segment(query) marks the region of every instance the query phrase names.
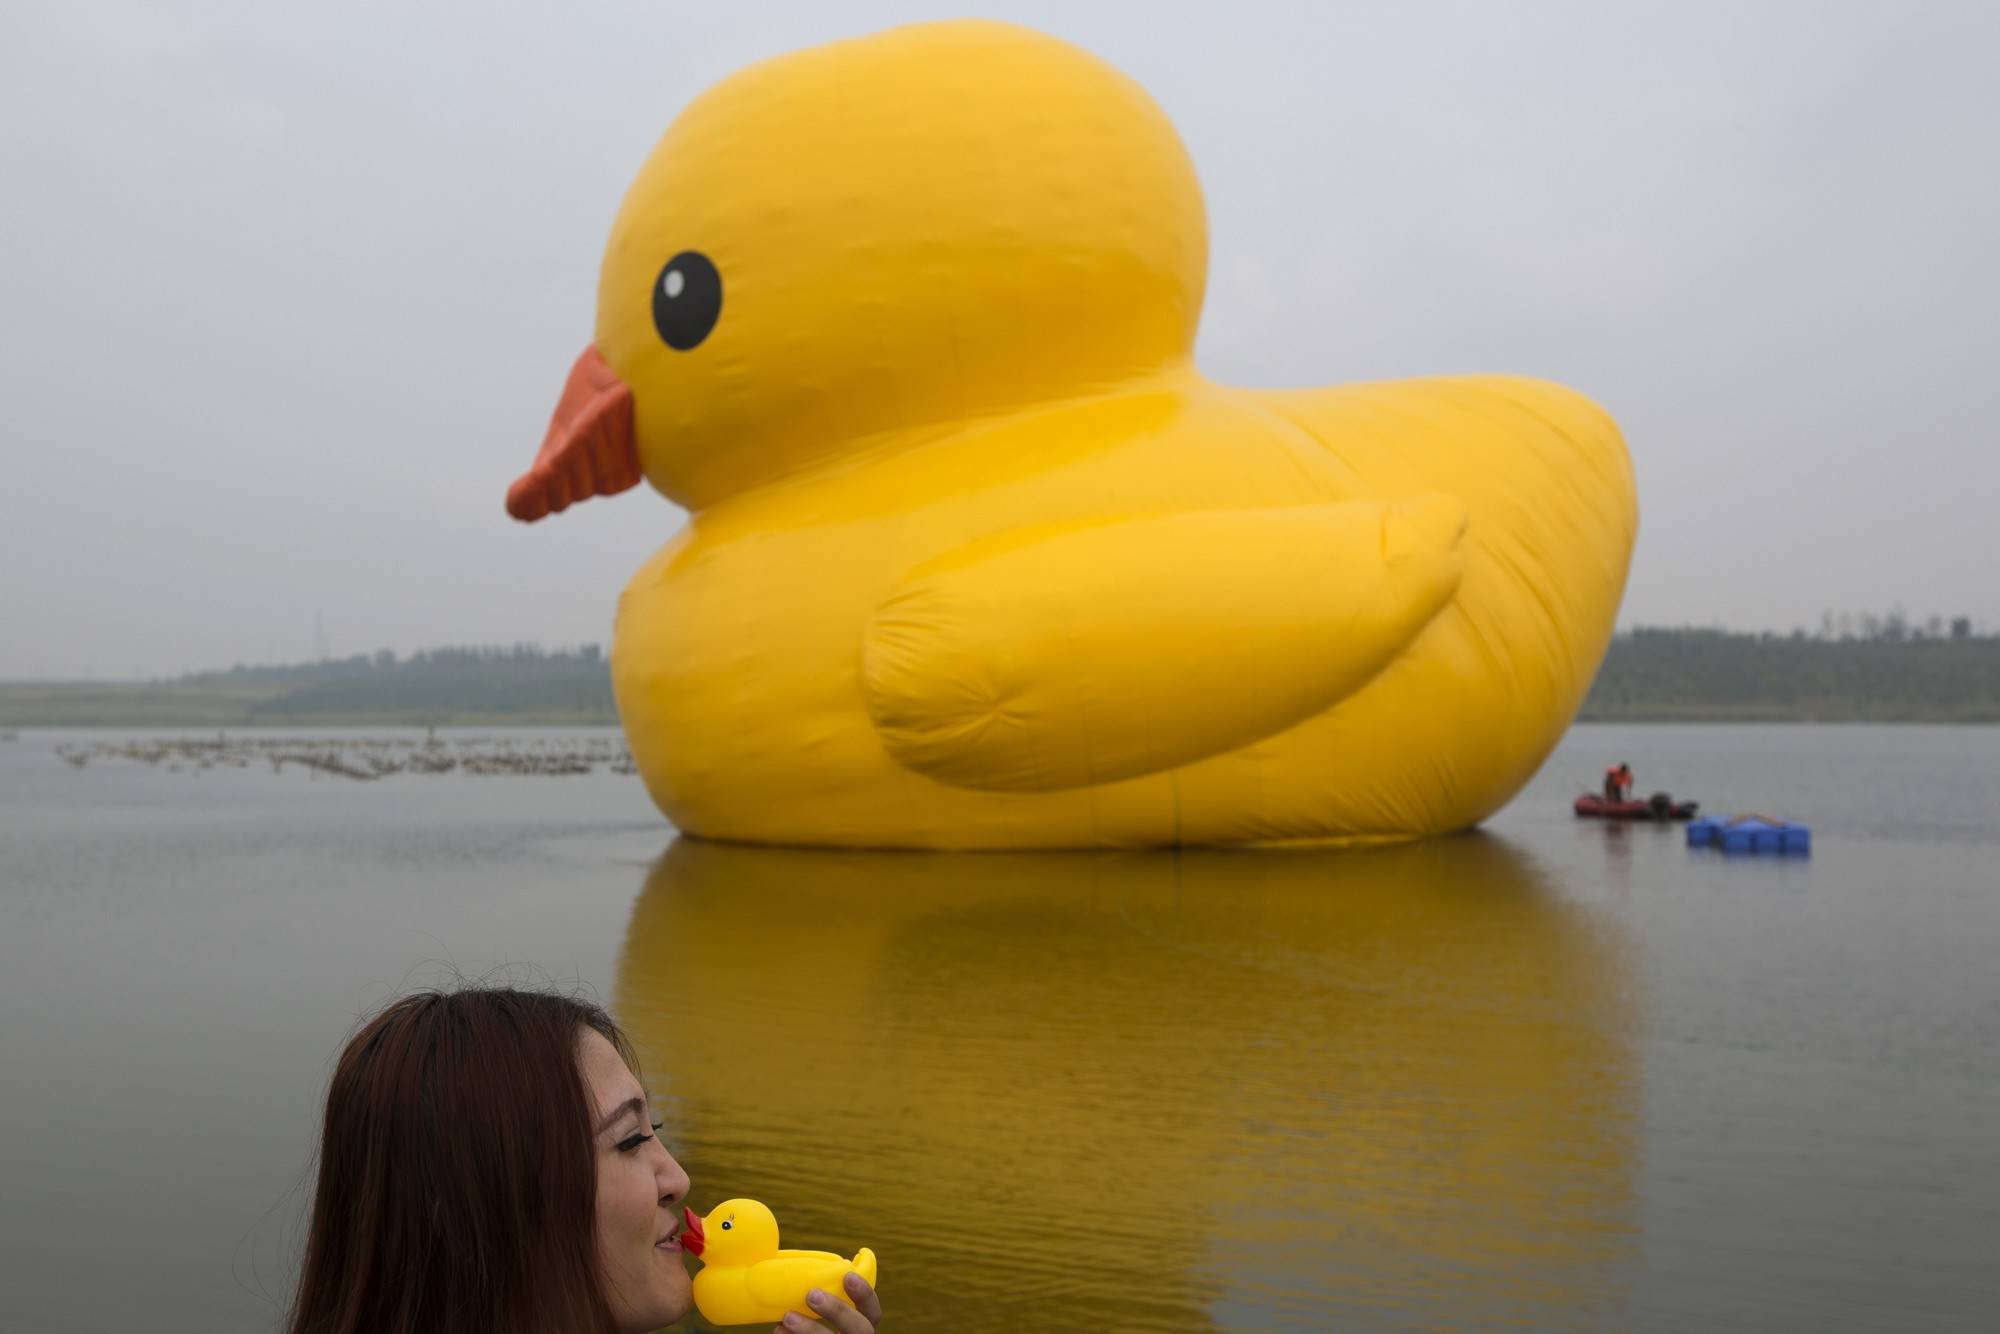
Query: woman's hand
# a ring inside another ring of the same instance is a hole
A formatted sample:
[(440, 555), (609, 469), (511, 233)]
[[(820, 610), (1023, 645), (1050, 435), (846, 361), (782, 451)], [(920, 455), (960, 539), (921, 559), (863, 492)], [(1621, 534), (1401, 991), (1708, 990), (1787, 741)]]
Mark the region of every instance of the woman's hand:
[[(880, 1302), (868, 1282), (857, 1273), (850, 1272), (845, 1277), (844, 1284), (847, 1295), (854, 1303), (852, 1309), (834, 1296), (816, 1288), (808, 1293), (807, 1303), (830, 1328), (845, 1334), (871, 1334), (878, 1327), (882, 1317)], [(797, 1334), (815, 1329), (815, 1323), (796, 1313), (787, 1313), (775, 1334)]]

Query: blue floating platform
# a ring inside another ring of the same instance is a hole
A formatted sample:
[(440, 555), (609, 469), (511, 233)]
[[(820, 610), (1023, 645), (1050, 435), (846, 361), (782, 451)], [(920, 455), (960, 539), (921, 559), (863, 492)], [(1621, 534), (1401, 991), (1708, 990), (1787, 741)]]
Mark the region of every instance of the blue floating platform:
[(1686, 828), (1687, 845), (1691, 847), (1711, 846), (1731, 854), (1810, 855), (1811, 827), (1800, 823), (1755, 815), (1728, 818), (1704, 817), (1691, 821)]

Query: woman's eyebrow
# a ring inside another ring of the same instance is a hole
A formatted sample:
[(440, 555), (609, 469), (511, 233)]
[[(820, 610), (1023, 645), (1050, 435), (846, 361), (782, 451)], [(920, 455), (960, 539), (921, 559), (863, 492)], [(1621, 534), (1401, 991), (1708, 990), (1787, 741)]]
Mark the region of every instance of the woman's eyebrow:
[(598, 1125), (596, 1133), (601, 1133), (607, 1129), (623, 1115), (643, 1112), (646, 1105), (644, 1098), (635, 1095), (611, 1110)]

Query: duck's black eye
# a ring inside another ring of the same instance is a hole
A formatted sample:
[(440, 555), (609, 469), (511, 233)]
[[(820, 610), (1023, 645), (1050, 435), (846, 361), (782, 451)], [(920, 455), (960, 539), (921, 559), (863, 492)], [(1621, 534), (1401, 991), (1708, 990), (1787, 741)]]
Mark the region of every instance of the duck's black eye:
[(721, 1225), (721, 1230), (731, 1230), (733, 1225), (731, 1221), (724, 1221)]
[(664, 265), (652, 293), (653, 320), (663, 341), (674, 350), (687, 351), (699, 345), (716, 325), (722, 304), (722, 279), (714, 264), (702, 253), (690, 250), (677, 254)]

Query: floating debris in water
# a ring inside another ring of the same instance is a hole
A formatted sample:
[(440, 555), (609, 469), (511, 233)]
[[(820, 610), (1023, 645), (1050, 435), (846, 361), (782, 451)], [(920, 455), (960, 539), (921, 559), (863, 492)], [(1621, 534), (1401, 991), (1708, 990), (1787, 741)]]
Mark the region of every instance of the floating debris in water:
[(443, 739), (433, 731), (423, 739), (364, 736), (350, 738), (238, 737), (147, 739), (56, 746), (57, 757), (80, 769), (94, 759), (114, 759), (159, 766), (173, 772), (246, 767), (267, 761), (277, 773), (289, 765), (358, 781), (372, 781), (398, 774), (438, 775), (456, 772), (482, 776), (565, 776), (590, 774), (601, 768), (629, 777), (638, 771), (622, 738), (598, 737), (523, 738), (479, 736)]

